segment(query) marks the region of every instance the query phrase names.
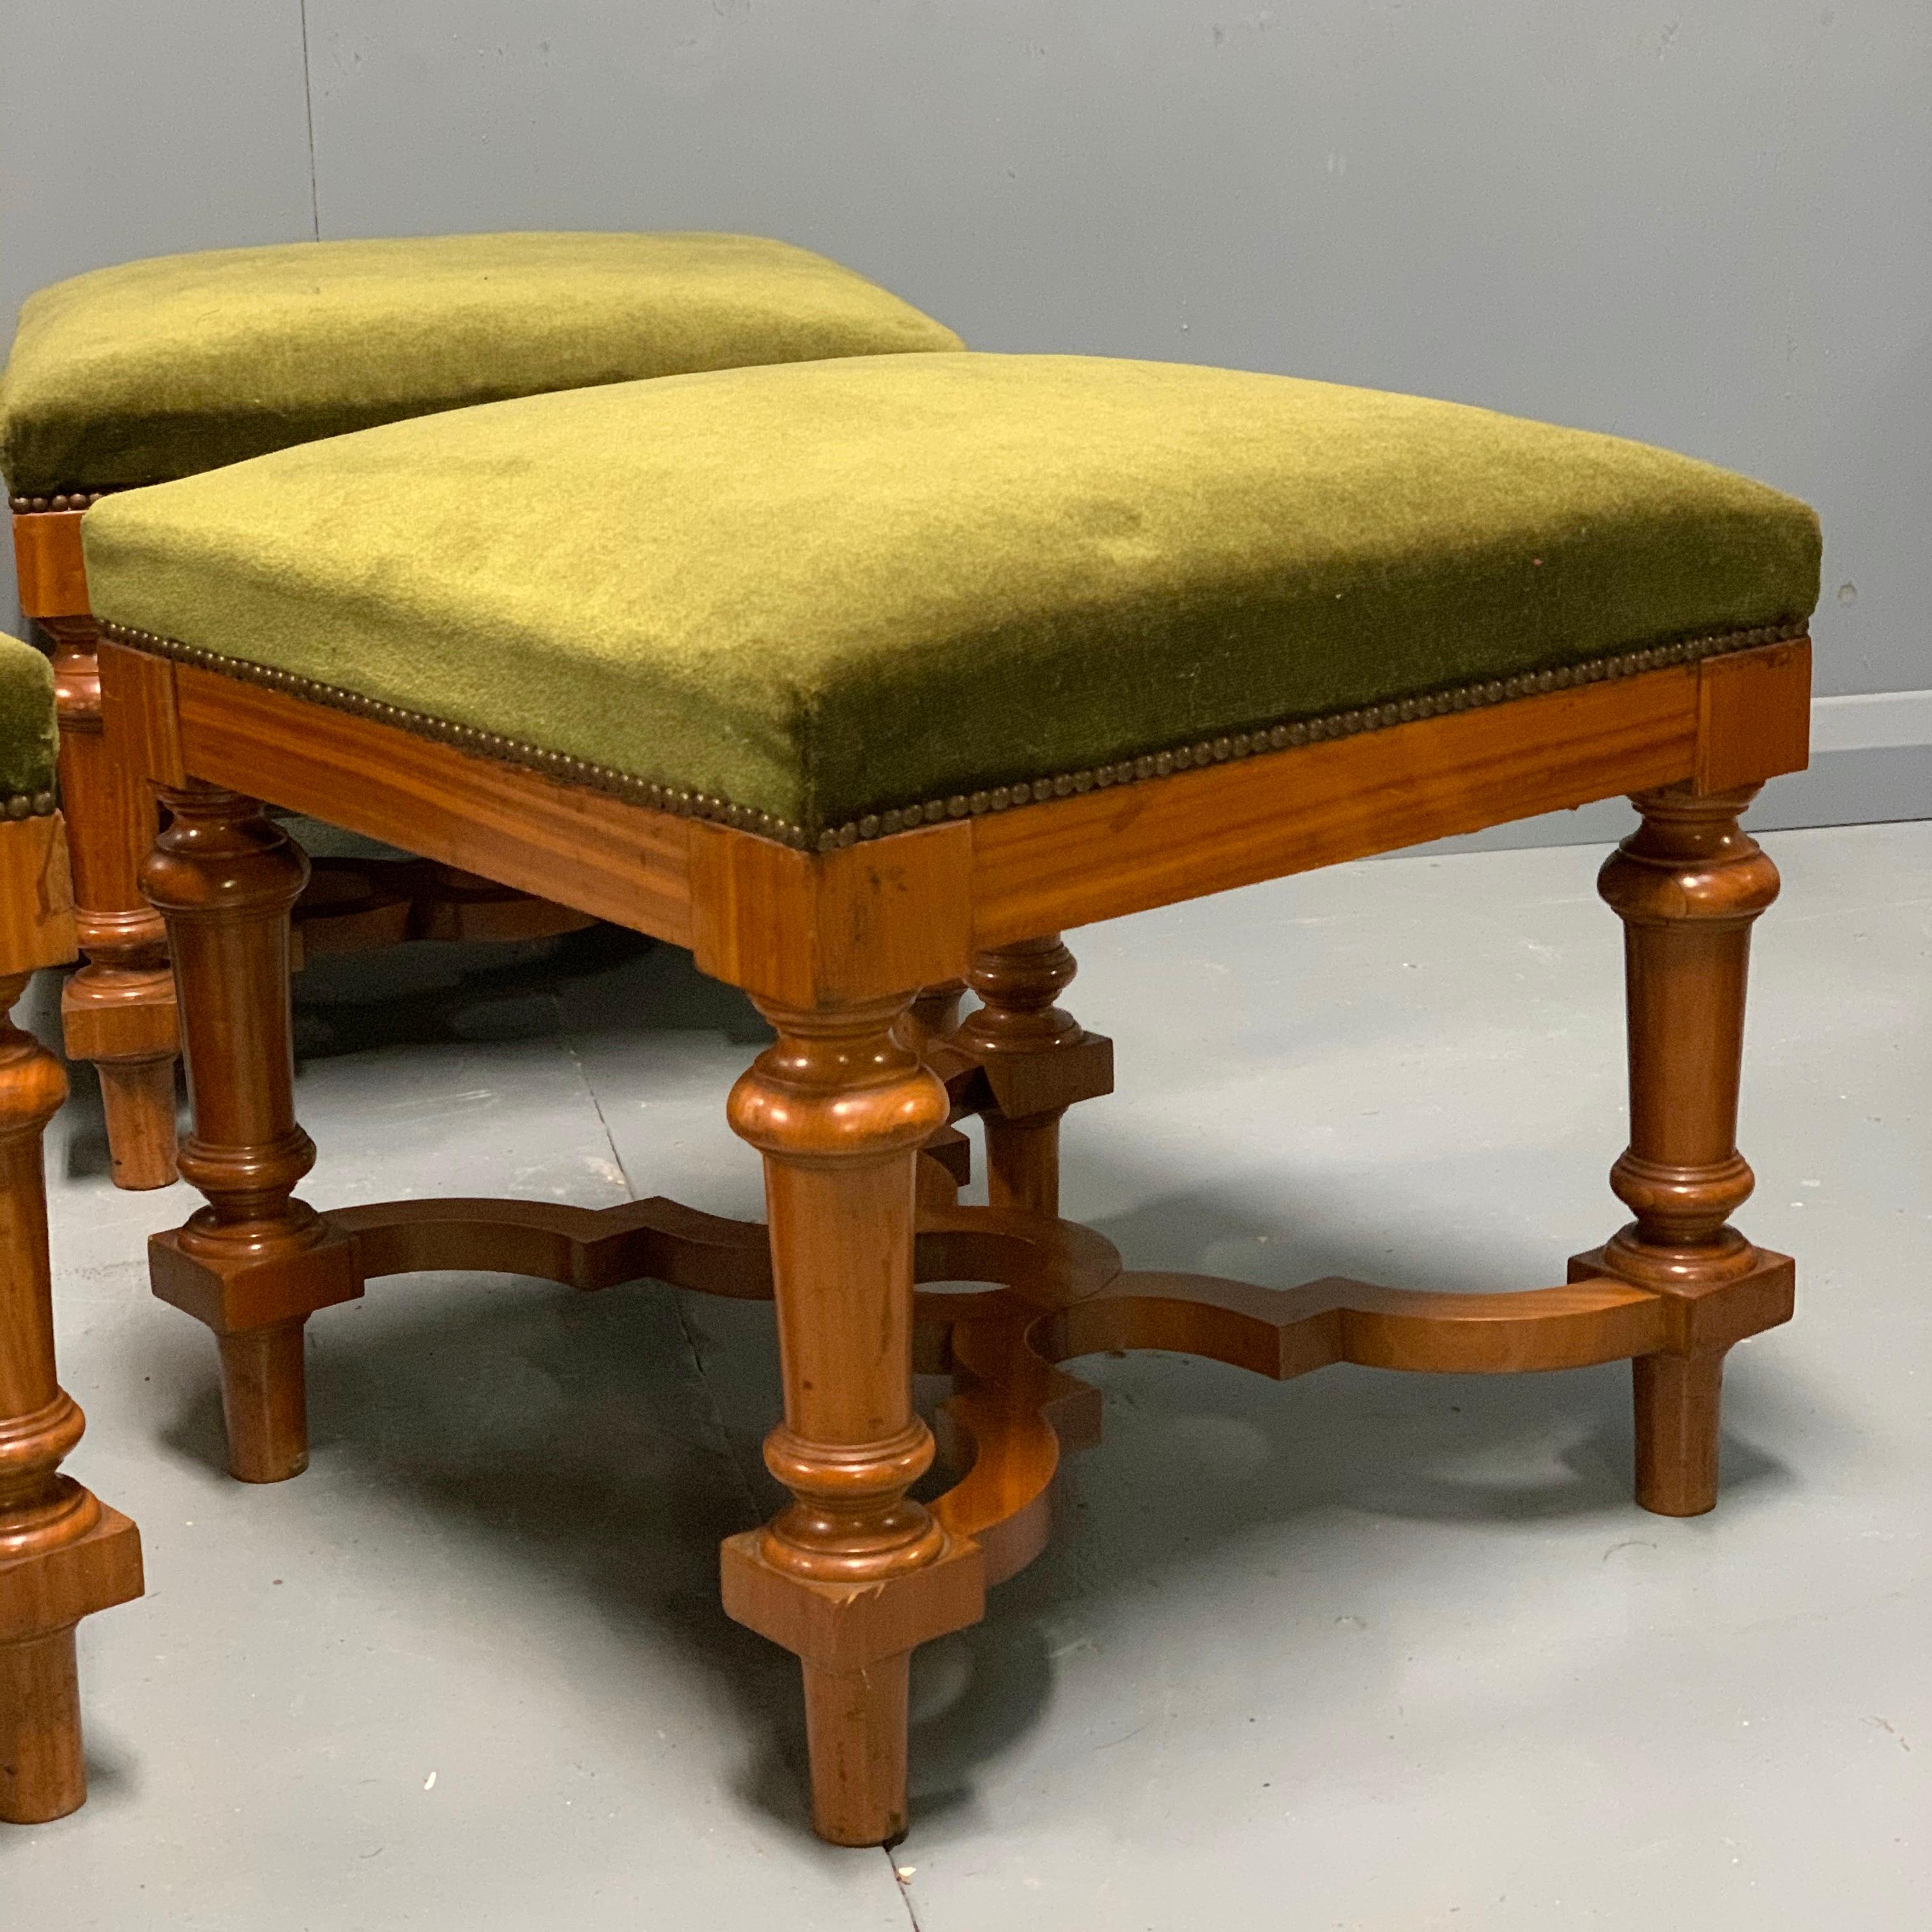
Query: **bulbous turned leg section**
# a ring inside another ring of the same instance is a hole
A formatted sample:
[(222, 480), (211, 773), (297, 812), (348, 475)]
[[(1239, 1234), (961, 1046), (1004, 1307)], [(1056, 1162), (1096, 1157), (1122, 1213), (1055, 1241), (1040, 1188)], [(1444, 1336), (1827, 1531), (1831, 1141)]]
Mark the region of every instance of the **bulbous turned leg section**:
[(79, 1618), (141, 1594), (140, 1539), (133, 1524), (58, 1471), (85, 1428), (81, 1412), (56, 1381), (40, 1136), (66, 1094), (65, 1076), (57, 1061), (4, 1016), (25, 987), (26, 974), (0, 976), (0, 1821), (43, 1823), (77, 1809), (86, 1796), (73, 1632)]
[(932, 1462), (934, 1442), (911, 1402), (914, 1172), (918, 1150), (947, 1117), (946, 1090), (892, 1030), (910, 996), (828, 1012), (763, 1007), (780, 1036), (733, 1090), (730, 1124), (763, 1154), (786, 1409), (766, 1443), (766, 1463), (795, 1498), (765, 1529), (727, 1541), (722, 1580), (728, 1611), (801, 1656), (805, 1671), (815, 1828), (832, 1843), (883, 1844), (904, 1829), (907, 1657), (916, 1644), (978, 1618), (984, 1591), (975, 1547), (952, 1546), (928, 1510), (906, 1492)]
[(310, 1312), (361, 1293), (350, 1250), (292, 1190), (314, 1162), (314, 1146), (295, 1120), (289, 988), (290, 911), (308, 878), (307, 860), (253, 800), (209, 788), (166, 793), (171, 819), (142, 870), (142, 886), (166, 920), (178, 982), (194, 1126), (179, 1153), (180, 1172), (208, 1200), (183, 1228), (150, 1243), (154, 1292), (206, 1322), (218, 1336), (231, 1472), (244, 1481), (275, 1482), (300, 1472), (308, 1460), (302, 1328)]
[(175, 994), (161, 920), (141, 896), (138, 870), (153, 838), (157, 812), (149, 789), (116, 758), (103, 731), (97, 634), (90, 617), (40, 620), (54, 639), (61, 789), (76, 896), (77, 936), (85, 962), (65, 987), (62, 1007), (68, 1055), (94, 1063), (100, 1076), (114, 1184), (134, 1190), (166, 1186), (176, 1178), (175, 1065), (179, 1047)]
[(1789, 1312), (1789, 1265), (1755, 1249), (1728, 1220), (1751, 1192), (1754, 1177), (1735, 1143), (1750, 924), (1778, 895), (1776, 868), (1737, 821), (1758, 788), (1700, 796), (1679, 788), (1636, 796), (1643, 822), (1603, 867), (1599, 890), (1625, 924), (1631, 1133), (1629, 1147), (1612, 1169), (1612, 1187), (1636, 1217), (1589, 1261), (1594, 1267), (1672, 1299), (1673, 1347), (1634, 1362), (1638, 1502), (1657, 1513), (1687, 1516), (1709, 1510), (1716, 1502), (1723, 1356), (1735, 1340), (1784, 1316), (1772, 1307), (1781, 1292)]
[(1058, 1216), (1059, 1205), (1060, 1125), (1072, 1102), (1112, 1090), (1111, 1042), (1088, 1033), (1054, 1002), (1076, 975), (1076, 962), (1057, 933), (979, 952), (969, 968), (969, 982), (982, 1004), (962, 1021), (954, 1035), (956, 1045), (980, 1063), (997, 1104), (984, 1114), (989, 1205)]

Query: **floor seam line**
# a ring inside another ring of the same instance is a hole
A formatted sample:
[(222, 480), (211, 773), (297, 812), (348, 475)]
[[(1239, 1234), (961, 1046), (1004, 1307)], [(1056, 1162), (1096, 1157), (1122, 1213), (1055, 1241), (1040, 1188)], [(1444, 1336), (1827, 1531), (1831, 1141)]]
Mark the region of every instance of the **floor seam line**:
[(902, 1875), (895, 1849), (890, 1845), (880, 1847), (888, 1862), (894, 1882), (905, 1907), (913, 1932), (921, 1932), (909, 1881)]
[[(688, 1318), (682, 1292), (673, 1286), (664, 1284), (672, 1300), (673, 1319), (702, 1393), (722, 1456), (737, 1485), (744, 1509), (740, 1520), (745, 1528), (755, 1528), (764, 1520), (754, 1490), (736, 1454)], [(592, 1109), (628, 1198), (634, 1202), (639, 1198), (576, 1042), (566, 1027), (559, 1034)]]
[(601, 1100), (589, 1077), (582, 1057), (573, 1038), (567, 1030), (560, 1034), (562, 1043), (570, 1058), (580, 1084), (592, 1108), (597, 1122), (628, 1199), (634, 1203), (638, 1197), (603, 1109)]

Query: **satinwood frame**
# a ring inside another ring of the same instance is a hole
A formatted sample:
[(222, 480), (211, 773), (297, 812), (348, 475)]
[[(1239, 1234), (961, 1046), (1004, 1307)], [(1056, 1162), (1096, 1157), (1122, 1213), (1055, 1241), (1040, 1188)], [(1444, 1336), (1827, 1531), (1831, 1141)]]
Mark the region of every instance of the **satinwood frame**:
[[(796, 1500), (768, 1526), (723, 1546), (724, 1606), (802, 1660), (817, 1829), (845, 1844), (887, 1841), (904, 1826), (906, 1659), (916, 1644), (977, 1618), (986, 1589), (1042, 1546), (1048, 1485), (1060, 1453), (1097, 1432), (1098, 1397), (1060, 1365), (1096, 1349), (1178, 1348), (1286, 1378), (1340, 1360), (1407, 1370), (1510, 1372), (1630, 1359), (1637, 1418), (1637, 1500), (1663, 1514), (1696, 1514), (1715, 1501), (1720, 1364), (1732, 1344), (1789, 1317), (1794, 1270), (1729, 1225), (1751, 1180), (1734, 1142), (1748, 928), (1778, 889), (1774, 868), (1737, 821), (1760, 782), (1806, 761), (1810, 656), (1802, 638), (1658, 669), (813, 852), (626, 800), (124, 640), (103, 647), (104, 710), (115, 757), (158, 788), (170, 816), (142, 876), (170, 931), (197, 1123), (181, 1163), (210, 1204), (152, 1247), (155, 1290), (217, 1332), (234, 1472), (256, 1481), (292, 1475), (307, 1460), (302, 1335), (308, 1317), (387, 1274), (427, 1267), (506, 1270), (597, 1288), (641, 1276), (777, 1302), (786, 1402), (766, 1459)], [(1073, 974), (1062, 929), (1624, 792), (1642, 818), (1604, 869), (1603, 890), (1626, 929), (1632, 1135), (1612, 1183), (1636, 1218), (1552, 1287), (1498, 1294), (1428, 1294), (1332, 1279), (1282, 1292), (1202, 1276), (1132, 1273), (1099, 1235), (1057, 1218), (1058, 1118), (1112, 1085), (1111, 1050), (1054, 1004)], [(286, 994), (288, 920), (306, 869), (260, 801), (303, 812), (691, 949), (700, 969), (749, 993), (777, 1032), (730, 1096), (731, 1124), (765, 1158), (769, 1224), (723, 1223), (662, 1200), (601, 1211), (506, 1202), (408, 1202), (318, 1214), (293, 1196), (314, 1151), (293, 1116)], [(942, 1432), (964, 1474), (929, 1509), (910, 1496), (935, 1449), (910, 1400), (914, 1364), (954, 1376)], [(986, 1122), (992, 1203), (959, 1204), (960, 1117)], [(968, 982), (983, 1004), (958, 1019)]]

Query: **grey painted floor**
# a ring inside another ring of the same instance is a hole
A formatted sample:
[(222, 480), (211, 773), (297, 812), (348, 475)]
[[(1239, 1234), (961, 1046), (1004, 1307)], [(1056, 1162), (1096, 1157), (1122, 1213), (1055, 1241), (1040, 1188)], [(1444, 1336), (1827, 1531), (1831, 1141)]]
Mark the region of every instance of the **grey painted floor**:
[[(1181, 1928), (1890, 1928), (1922, 1923), (1932, 1890), (1932, 1202), (1926, 1009), (1932, 978), (1932, 824), (1778, 836), (1787, 895), (1761, 925), (1743, 1141), (1761, 1176), (1745, 1224), (1802, 1262), (1800, 1319), (1732, 1357), (1720, 1510), (1689, 1524), (1645, 1516), (1628, 1499), (1627, 1375), (1616, 1368), (1489, 1382), (1337, 1370), (1282, 1388), (1173, 1357), (1103, 1361), (1109, 1441), (1072, 1466), (1058, 1542), (973, 1630), (922, 1652), (916, 1672), (915, 1828), (896, 1853), (830, 1850), (804, 1828), (792, 1666), (716, 1608), (715, 1544), (767, 1507), (756, 1444), (775, 1403), (768, 1311), (638, 1288), (588, 1299), (526, 1281), (416, 1277), (312, 1324), (315, 1464), (298, 1482), (251, 1490), (220, 1475), (210, 1344), (143, 1291), (139, 1238), (184, 1214), (184, 1195), (116, 1196), (86, 1093), (58, 1124), (52, 1157), (64, 1378), (93, 1420), (74, 1468), (142, 1525), (152, 1592), (83, 1630), (94, 1798), (74, 1820), (0, 1835), (0, 1922), (33, 1930), (544, 1928), (1176, 1932)], [(1077, 934), (1076, 1011), (1118, 1039), (1121, 1091), (1072, 1120), (1067, 1202), (1143, 1262), (1289, 1282), (1330, 1271), (1444, 1287), (1546, 1283), (1616, 1218), (1602, 1177), (1622, 1138), (1618, 948), (1582, 848), (1366, 863)], [(596, 936), (511, 954), (439, 950), (317, 964), (302, 984), (301, 1108), (322, 1147), (314, 1201), (502, 1190), (599, 1204), (662, 1190), (724, 1213), (758, 1211), (754, 1166), (722, 1125), (723, 1093), (760, 1036), (756, 1018), (676, 955)]]

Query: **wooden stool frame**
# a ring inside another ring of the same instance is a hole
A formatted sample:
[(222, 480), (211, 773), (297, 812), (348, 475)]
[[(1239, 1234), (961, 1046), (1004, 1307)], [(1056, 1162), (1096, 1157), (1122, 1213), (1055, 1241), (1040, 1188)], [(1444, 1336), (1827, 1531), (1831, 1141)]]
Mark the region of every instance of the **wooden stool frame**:
[[(1810, 658), (1802, 639), (1665, 668), (807, 854), (721, 824), (659, 812), (122, 639), (101, 650), (107, 738), (122, 766), (157, 786), (171, 818), (142, 873), (173, 948), (196, 1120), (180, 1165), (209, 1204), (151, 1246), (154, 1288), (218, 1336), (232, 1468), (244, 1480), (279, 1480), (306, 1462), (303, 1324), (383, 1275), (420, 1268), (509, 1270), (596, 1288), (640, 1277), (776, 1303), (785, 1403), (765, 1454), (795, 1500), (768, 1526), (723, 1545), (724, 1607), (802, 1660), (817, 1829), (844, 1844), (888, 1842), (904, 1828), (907, 1658), (918, 1643), (978, 1619), (986, 1592), (1042, 1548), (1058, 1456), (1097, 1433), (1098, 1396), (1061, 1365), (1096, 1350), (1180, 1349), (1285, 1378), (1340, 1360), (1406, 1370), (1504, 1372), (1633, 1361), (1638, 1502), (1663, 1514), (1696, 1514), (1715, 1501), (1720, 1364), (1729, 1347), (1791, 1314), (1794, 1269), (1729, 1226), (1752, 1180), (1734, 1142), (1749, 926), (1777, 892), (1775, 869), (1737, 822), (1761, 781), (1805, 762)], [(1624, 792), (1642, 820), (1603, 870), (1602, 890), (1626, 928), (1631, 1138), (1611, 1182), (1636, 1219), (1571, 1265), (1567, 1283), (1517, 1292), (1429, 1294), (1335, 1279), (1278, 1292), (1207, 1276), (1132, 1271), (1096, 1234), (1058, 1219), (1058, 1122), (1069, 1106), (1111, 1088), (1111, 1051), (1054, 1004), (1073, 972), (1064, 928)], [(731, 1125), (764, 1156), (768, 1224), (728, 1223), (661, 1199), (601, 1211), (507, 1202), (405, 1202), (318, 1214), (292, 1194), (314, 1154), (292, 1111), (286, 948), (306, 865), (257, 802), (266, 799), (692, 949), (700, 969), (749, 993), (778, 1034), (730, 1094)], [(914, 1365), (954, 1375), (944, 1433), (962, 1474), (930, 1508), (909, 1496), (936, 1450), (910, 1400)], [(981, 1115), (988, 1146), (989, 1205), (960, 1205), (958, 1118)], [(958, 1021), (966, 982), (985, 1004)]]
[(64, 826), (58, 812), (0, 820), (0, 1822), (42, 1824), (76, 1810), (86, 1797), (74, 1630), (80, 1617), (139, 1596), (142, 1590), (142, 1550), (135, 1525), (58, 1469), (82, 1435), (84, 1416), (56, 1381), (41, 1138), (67, 1094), (66, 1076), (58, 1060), (9, 1017), (34, 970), (74, 957), (74, 926)]
[[(137, 875), (155, 836), (156, 808), (152, 789), (118, 762), (102, 736), (98, 627), (91, 614), (79, 530), (82, 514), (99, 493), (10, 500), (21, 609), (52, 642), (60, 740), (59, 773), (78, 906), (78, 945), (85, 960), (63, 992), (63, 1024), (68, 1057), (94, 1062), (100, 1076), (114, 1180), (122, 1188), (152, 1190), (176, 1178), (175, 1066), (180, 1050), (174, 987), (163, 922), (141, 895)], [(335, 859), (319, 862), (296, 916), (296, 964), (306, 955), (422, 939), (526, 939), (568, 932), (593, 922), (574, 910), (430, 862)]]

